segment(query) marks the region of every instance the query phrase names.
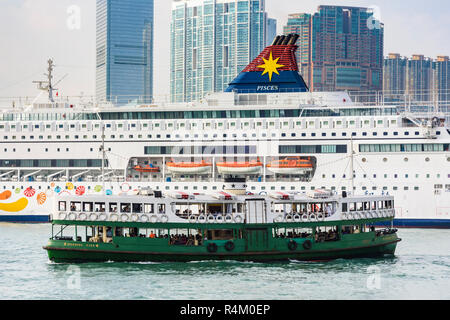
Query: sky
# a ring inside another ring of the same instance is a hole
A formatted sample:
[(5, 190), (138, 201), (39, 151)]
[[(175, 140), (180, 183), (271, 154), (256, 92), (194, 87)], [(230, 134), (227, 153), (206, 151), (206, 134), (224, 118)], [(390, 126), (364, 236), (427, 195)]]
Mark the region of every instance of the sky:
[[(48, 59), (53, 58), (55, 62), (55, 81), (62, 80), (57, 86), (61, 96), (95, 95), (95, 0), (0, 0), (0, 97), (35, 96), (39, 93), (33, 80), (44, 80)], [(333, 1), (319, 0), (266, 0), (266, 10), (270, 17), (277, 19), (278, 34), (281, 34), (289, 13), (314, 13), (319, 5), (338, 5), (371, 7), (375, 6), (379, 8), (379, 14), (385, 26), (385, 55), (392, 52), (407, 56), (414, 54), (422, 54), (434, 58), (439, 55), (450, 55), (450, 0), (372, 0), (368, 1), (346, 0)], [(171, 0), (155, 0), (154, 79), (154, 93), (158, 96), (169, 94), (169, 77), (170, 27)]]

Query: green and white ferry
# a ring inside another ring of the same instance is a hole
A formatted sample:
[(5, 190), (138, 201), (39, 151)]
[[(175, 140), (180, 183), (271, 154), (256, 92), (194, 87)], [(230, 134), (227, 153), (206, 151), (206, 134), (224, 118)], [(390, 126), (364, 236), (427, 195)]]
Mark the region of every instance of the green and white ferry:
[(391, 228), (379, 229), (373, 227), (380, 222), (392, 222), (395, 216), (394, 197), (385, 195), (377, 196), (370, 195), (356, 196), (339, 195), (329, 190), (317, 190), (309, 194), (292, 193), (254, 194), (246, 192), (245, 180), (233, 178), (225, 182), (224, 191), (213, 194), (191, 194), (180, 192), (164, 195), (159, 191), (142, 191), (137, 195), (85, 196), (61, 196), (55, 200), (55, 210), (52, 216), (52, 235), (44, 249), (48, 252), (49, 260), (56, 262), (87, 262), (120, 261), (134, 262), (149, 261), (177, 261), (230, 260), (263, 262), (288, 260), (311, 261), (331, 260), (341, 258), (378, 257), (394, 254), (398, 241), (397, 230)]

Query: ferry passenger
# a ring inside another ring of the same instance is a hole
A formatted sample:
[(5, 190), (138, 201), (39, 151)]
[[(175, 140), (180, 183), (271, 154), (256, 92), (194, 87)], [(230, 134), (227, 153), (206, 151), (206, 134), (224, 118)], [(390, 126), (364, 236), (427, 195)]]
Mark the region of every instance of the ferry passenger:
[(74, 212), (75, 210), (76, 212), (76, 207), (74, 203), (71, 203), (70, 211)]

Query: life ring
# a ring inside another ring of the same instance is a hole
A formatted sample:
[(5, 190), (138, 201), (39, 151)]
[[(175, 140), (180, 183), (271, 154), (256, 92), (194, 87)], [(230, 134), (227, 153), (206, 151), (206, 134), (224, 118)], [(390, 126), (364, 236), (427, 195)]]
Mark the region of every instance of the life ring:
[(76, 220), (76, 214), (73, 212), (69, 214), (69, 220), (73, 221)]
[(158, 217), (156, 215), (152, 215), (150, 218), (150, 222), (153, 223), (159, 222), (158, 221)]
[(209, 243), (207, 247), (208, 252), (213, 253), (217, 252), (218, 248), (218, 246), (214, 243)]
[(102, 221), (106, 221), (107, 219), (107, 215), (105, 213), (101, 213), (99, 217), (99, 220)]
[(140, 221), (144, 223), (148, 222), (150, 218), (149, 217), (149, 216), (144, 214), (145, 215), (143, 215), (140, 217)]
[(137, 222), (139, 220), (139, 216), (135, 213), (131, 215), (131, 219), (133, 222)]
[(86, 213), (80, 213), (78, 217), (79, 220), (81, 221), (85, 221), (87, 220), (87, 216)]
[(197, 220), (198, 220), (199, 223), (205, 223), (206, 221), (206, 216), (203, 214), (199, 216)]
[[(124, 192), (129, 192), (131, 190), (131, 186), (127, 183), (123, 183), (121, 186), (121, 191)], [(127, 186), (127, 188), (124, 187)]]
[(297, 250), (298, 247), (298, 243), (296, 241), (292, 240), (290, 240), (288, 244), (288, 246), (289, 250), (293, 251)]
[(227, 214), (224, 219), (226, 223), (231, 223), (233, 222), (233, 218), (231, 214)]
[(303, 242), (303, 248), (306, 250), (310, 250), (312, 247), (312, 242), (309, 240), (305, 240), (307, 241)]
[(212, 215), (211, 214), (207, 216), (207, 222), (210, 223), (214, 223), (216, 222), (216, 218)]
[(126, 214), (122, 214), (120, 217), (121, 221), (123, 222), (127, 222), (129, 220), (129, 216)]
[(277, 223), (281, 223), (283, 220), (283, 216), (281, 215), (277, 215), (279, 216), (275, 217), (274, 222)]
[(284, 222), (292, 222), (293, 220), (293, 219), (292, 215), (288, 214), (286, 215), (284, 220), (286, 221)]
[(341, 218), (344, 220), (348, 219), (347, 218), (347, 214), (344, 212), (341, 213)]
[(228, 241), (227, 243), (226, 241), (225, 248), (228, 251), (233, 251), (235, 249), (235, 245), (234, 242), (230, 241)]
[(63, 212), (60, 212), (58, 216), (60, 220), (66, 220), (67, 216), (67, 214)]
[(110, 215), (110, 220), (114, 222), (117, 222), (119, 220), (119, 216), (116, 214), (114, 213)]
[(308, 222), (309, 220), (309, 216), (307, 214), (303, 214), (302, 217), (302, 221), (304, 222)]
[(190, 215), (188, 218), (189, 223), (196, 223), (197, 221), (197, 217), (194, 215)]
[(89, 216), (89, 220), (92, 221), (97, 221), (98, 217), (97, 214), (93, 213), (92, 212)]
[(243, 220), (242, 216), (238, 215), (234, 218), (235, 223), (242, 223), (243, 221)]
[(167, 223), (169, 221), (169, 217), (166, 215), (162, 215), (160, 220), (161, 220), (162, 223)]
[(301, 222), (301, 216), (299, 214), (295, 214), (293, 218), (296, 223)]
[(215, 219), (217, 223), (222, 223), (224, 222), (224, 218), (223, 215), (219, 214)]

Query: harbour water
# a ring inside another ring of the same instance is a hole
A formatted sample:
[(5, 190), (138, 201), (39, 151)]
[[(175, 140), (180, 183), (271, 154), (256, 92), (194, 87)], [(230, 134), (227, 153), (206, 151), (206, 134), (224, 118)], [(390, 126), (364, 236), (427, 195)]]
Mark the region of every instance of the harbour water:
[(44, 300), (53, 299), (90, 300), (105, 299), (137, 300), (144, 299), (173, 300), (289, 300), (320, 299), (369, 300), (450, 299), (450, 230), (399, 230), (399, 236), (404, 240), (398, 244), (396, 256), (379, 259), (338, 260), (329, 262), (311, 263), (298, 262), (262, 264), (257, 263), (219, 262), (177, 263), (115, 263), (57, 264), (49, 262), (46, 253), (42, 248), (46, 243), (50, 233), (51, 225), (26, 225), (0, 224), (0, 299)]

